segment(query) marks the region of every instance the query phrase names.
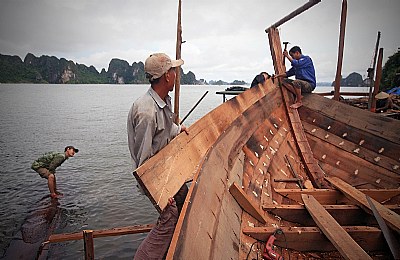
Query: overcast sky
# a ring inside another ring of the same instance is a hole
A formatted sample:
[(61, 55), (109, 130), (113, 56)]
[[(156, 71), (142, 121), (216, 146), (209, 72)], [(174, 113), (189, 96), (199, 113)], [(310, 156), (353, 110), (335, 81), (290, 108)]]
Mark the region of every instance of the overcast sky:
[[(0, 54), (17, 55), (23, 59), (29, 51), (36, 56), (51, 55), (87, 65), (94, 65), (99, 72), (103, 68), (107, 69), (111, 58), (123, 59), (131, 63), (144, 60), (153, 52), (164, 52), (175, 58), (177, 12), (178, 0), (70, 0), (0, 0)], [(182, 57), (185, 61), (183, 68), (185, 72), (193, 71), (198, 79), (232, 81), (236, 79), (251, 82), (255, 75), (262, 71), (273, 72), (272, 62), (269, 48), (268, 37), (264, 30), (272, 24), (308, 1), (302, 0), (182, 0), (182, 18), (183, 36)], [(384, 61), (400, 48), (400, 0), (348, 0), (348, 7), (344, 57), (342, 75), (346, 76), (354, 70), (365, 77), (367, 67), (371, 67), (378, 30), (382, 32), (380, 47), (384, 47)], [(336, 71), (341, 4), (342, 0), (324, 0), (301, 15), (279, 27), (281, 40), (290, 42), (289, 48), (298, 44), (304, 53), (313, 59), (316, 70), (318, 82), (333, 81)]]

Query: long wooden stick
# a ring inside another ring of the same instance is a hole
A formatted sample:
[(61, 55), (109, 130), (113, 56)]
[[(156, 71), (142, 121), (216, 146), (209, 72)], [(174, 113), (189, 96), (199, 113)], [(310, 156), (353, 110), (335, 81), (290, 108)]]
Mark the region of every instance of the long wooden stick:
[[(179, 118), (179, 106), (180, 88), (181, 68), (180, 66), (176, 68), (175, 91), (174, 112), (176, 114), (175, 123), (179, 124), (180, 119)], [(176, 52), (176, 58), (177, 60), (181, 58), (181, 52), (182, 36), (181, 15), (181, 0), (179, 0), (178, 9), (178, 14), (177, 31)]]
[(266, 33), (268, 33), (269, 29), (272, 28), (276, 28), (283, 24), (284, 23), (290, 20), (296, 16), (302, 13), (320, 2), (322, 1), (320, 0), (310, 0), (307, 3), (295, 10), (291, 13), (283, 18), (266, 29), (265, 30)]
[(372, 106), (372, 94), (373, 80), (376, 66), (376, 62), (378, 51), (381, 34), (380, 30), (379, 32), (378, 30), (378, 34), (375, 48), (374, 55), (372, 70), (370, 75), (368, 75), (370, 79), (369, 97), (368, 102), (368, 109), (370, 110)]
[(346, 26), (347, 8), (347, 0), (343, 0), (342, 5), (341, 19), (340, 28), (339, 45), (338, 58), (337, 69), (336, 73), (334, 91), (334, 95), (333, 99), (339, 101), (340, 97), (340, 86), (342, 75), (341, 73), (342, 71), (343, 54), (344, 48), (345, 28)]
[(180, 122), (180, 124), (184, 124), (183, 123), (187, 118), (194, 110), (198, 105), (204, 98), (208, 93), (210, 91), (206, 91), (203, 95), (196, 103), (186, 115)]
[(371, 105), (371, 111), (374, 112), (376, 111), (376, 100), (375, 96), (377, 95), (379, 91), (381, 78), (382, 74), (382, 68), (383, 52), (383, 48), (380, 48), (379, 51), (378, 60), (377, 64), (376, 75), (374, 84), (374, 88)]

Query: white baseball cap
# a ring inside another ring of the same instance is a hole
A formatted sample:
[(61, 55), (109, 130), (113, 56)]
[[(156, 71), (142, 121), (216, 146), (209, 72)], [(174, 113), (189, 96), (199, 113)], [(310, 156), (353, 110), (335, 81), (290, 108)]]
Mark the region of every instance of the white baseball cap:
[(146, 73), (151, 75), (150, 81), (159, 78), (171, 68), (181, 66), (185, 62), (181, 59), (177, 60), (172, 60), (169, 56), (164, 53), (156, 53), (152, 54), (146, 59), (144, 69)]

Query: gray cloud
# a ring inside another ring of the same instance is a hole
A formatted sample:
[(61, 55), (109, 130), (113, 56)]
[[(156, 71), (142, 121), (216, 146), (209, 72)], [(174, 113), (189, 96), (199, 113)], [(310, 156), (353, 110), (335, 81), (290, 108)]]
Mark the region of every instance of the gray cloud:
[[(0, 53), (18, 55), (22, 58), (29, 52), (38, 56), (46, 54), (69, 59), (88, 65), (94, 65), (98, 70), (108, 67), (108, 62), (114, 57), (124, 59), (130, 63), (145, 59), (151, 52), (162, 51), (174, 56), (175, 50), (177, 11), (177, 1), (153, 0), (78, 1), (42, 0), (1, 0), (0, 19)], [(192, 70), (198, 78), (227, 80), (242, 79), (249, 82), (260, 71), (273, 71), (267, 35), (263, 30), (307, 1), (293, 0), (272, 0), (268, 1), (256, 0), (249, 1), (227, 0), (214, 1), (208, 0), (198, 1), (182, 0), (183, 39), (187, 41), (182, 47), (182, 55), (185, 62), (184, 71)], [(371, 62), (378, 29), (382, 32), (381, 46), (385, 49), (385, 58), (393, 54), (400, 45), (400, 20), (397, 16), (400, 12), (400, 0), (349, 0), (347, 21), (343, 75), (356, 71), (364, 75)], [(341, 1), (337, 0), (323, 0), (322, 2), (298, 17), (281, 26), (280, 33), (281, 39), (301, 46), (304, 53), (312, 57), (316, 67), (318, 81), (333, 81), (336, 70)]]

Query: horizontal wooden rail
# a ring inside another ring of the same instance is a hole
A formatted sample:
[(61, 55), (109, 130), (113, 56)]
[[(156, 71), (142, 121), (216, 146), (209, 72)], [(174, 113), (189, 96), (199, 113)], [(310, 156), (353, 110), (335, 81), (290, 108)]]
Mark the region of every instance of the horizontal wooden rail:
[[(319, 251), (321, 252), (337, 250), (321, 231), (318, 227), (280, 227), (284, 234), (277, 234), (274, 245), (281, 247), (288, 248), (300, 251)], [(365, 250), (370, 251), (375, 251), (384, 250), (386, 247), (384, 239), (381, 231), (379, 228), (366, 226), (343, 226), (344, 230)], [(259, 240), (265, 241), (276, 231), (276, 227), (246, 227), (242, 229), (243, 233)]]
[[(150, 231), (154, 226), (154, 224), (149, 224), (145, 225), (138, 225), (118, 228), (103, 230), (93, 230), (93, 238), (113, 236), (116, 236), (132, 234), (145, 233), (150, 232)], [(76, 233), (58, 234), (54, 234), (50, 236), (47, 242), (50, 243), (60, 242), (83, 239), (83, 234), (82, 232), (78, 232)]]
[[(368, 96), (369, 94), (365, 92), (342, 92), (338, 95), (343, 96)], [(321, 96), (332, 96), (335, 94), (332, 92), (325, 92), (321, 93), (315, 93)]]

